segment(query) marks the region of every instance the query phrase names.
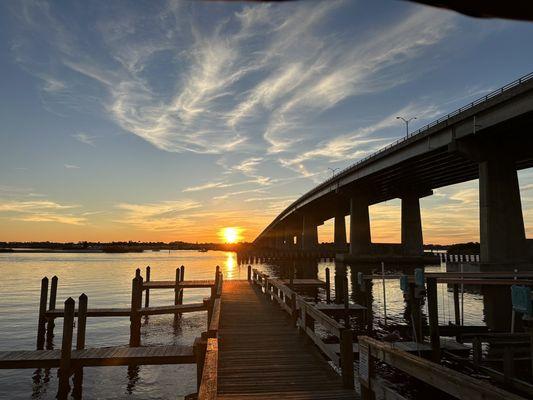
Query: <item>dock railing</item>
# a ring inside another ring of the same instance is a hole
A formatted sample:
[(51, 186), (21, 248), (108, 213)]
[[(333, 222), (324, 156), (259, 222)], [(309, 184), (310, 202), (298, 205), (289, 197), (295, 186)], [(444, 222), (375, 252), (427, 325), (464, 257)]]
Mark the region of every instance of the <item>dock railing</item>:
[(215, 284), (211, 291), (211, 296), (209, 300), (208, 319), (208, 329), (201, 337), (196, 339), (194, 346), (194, 350), (197, 361), (197, 372), (198, 400), (213, 400), (217, 398), (218, 364), (218, 335), (221, 307), (221, 299), (223, 284), (223, 275), (217, 266)]
[[(344, 326), (315, 307), (278, 279), (272, 279), (266, 274), (254, 268), (248, 275), (253, 283), (262, 288), (266, 297), (270, 300), (275, 300), (280, 306), (285, 311), (291, 316), (294, 324), (298, 327), (299, 331), (311, 339), (317, 346), (333, 363), (336, 367), (340, 368), (344, 387), (349, 388), (354, 388), (353, 347), (353, 340), (352, 331)], [(315, 332), (315, 323), (322, 325), (327, 332), (338, 338), (339, 344), (328, 344), (323, 341), (322, 337)], [(340, 355), (336, 354), (338, 348)]]
[[(492, 385), (451, 369), (396, 348), (390, 343), (384, 342), (365, 336), (359, 336), (359, 343), (360, 360), (359, 369), (359, 380), (361, 384), (361, 392), (362, 400), (374, 400), (382, 387), (376, 375), (374, 365), (376, 361), (384, 363), (405, 373), (456, 398), (463, 399), (504, 400), (524, 400), (523, 398)], [(386, 391), (391, 391), (390, 386)]]

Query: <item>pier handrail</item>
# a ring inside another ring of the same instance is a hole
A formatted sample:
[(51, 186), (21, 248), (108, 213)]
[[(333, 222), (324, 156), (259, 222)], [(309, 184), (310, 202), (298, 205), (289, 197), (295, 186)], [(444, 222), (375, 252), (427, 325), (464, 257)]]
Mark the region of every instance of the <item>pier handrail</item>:
[(204, 364), (197, 399), (200, 400), (215, 400), (217, 397), (218, 365), (218, 338), (208, 338), (207, 343)]
[(365, 336), (358, 336), (361, 354), (365, 348), (368, 352), (368, 357), (360, 357), (360, 363), (369, 363), (359, 367), (359, 377), (362, 388), (362, 400), (373, 399), (372, 385), (376, 380), (374, 374), (373, 361), (378, 360), (402, 371), (407, 374), (452, 396), (462, 399), (505, 400), (525, 400), (519, 396), (464, 374), (396, 348), (390, 343), (381, 341)]
[[(258, 285), (263, 289), (267, 298), (276, 300), (282, 309), (292, 316), (294, 323), (298, 328), (300, 332), (305, 333), (317, 346), (341, 371), (344, 386), (347, 388), (353, 388), (354, 373), (353, 366), (353, 338), (351, 329), (345, 327), (329, 316), (309, 303), (279, 279), (269, 279), (268, 275), (253, 268), (251, 275), (252, 282)], [(316, 321), (339, 340), (340, 357), (336, 352), (331, 345), (326, 344), (321, 337), (315, 332), (314, 325)]]

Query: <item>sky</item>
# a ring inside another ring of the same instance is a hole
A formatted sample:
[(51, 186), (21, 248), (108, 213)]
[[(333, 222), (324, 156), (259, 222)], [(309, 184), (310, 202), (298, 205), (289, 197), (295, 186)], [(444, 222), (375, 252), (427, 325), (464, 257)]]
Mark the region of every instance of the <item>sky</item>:
[[(418, 117), (411, 124), (412, 131), (533, 70), (533, 23), (475, 18), (401, 1), (307, 1), (271, 4), (182, 1), (5, 1), (0, 4), (0, 241), (101, 241), (124, 240), (157, 241), (219, 241), (222, 227), (237, 227), (242, 240), (251, 241), (286, 206), (329, 176), (333, 169), (346, 167), (404, 135), (406, 129), (395, 116)], [(479, 239), (477, 180), (436, 190), (433, 196), (421, 200), (424, 242), (445, 244)], [(373, 242), (400, 242), (400, 204), (398, 199), (370, 207)], [(533, 170), (518, 173), (528, 237), (533, 236)], [(332, 222), (319, 227), (320, 241), (331, 240)]]

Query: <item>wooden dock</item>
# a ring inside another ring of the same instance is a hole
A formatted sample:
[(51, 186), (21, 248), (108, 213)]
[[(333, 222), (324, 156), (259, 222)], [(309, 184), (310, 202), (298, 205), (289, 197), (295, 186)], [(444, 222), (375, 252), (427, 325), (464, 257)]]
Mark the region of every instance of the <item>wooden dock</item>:
[(288, 315), (281, 309), (273, 304), (248, 281), (226, 281), (223, 287), (219, 335), (218, 399), (268, 399), (279, 398), (302, 399), (351, 399), (358, 398), (354, 390), (344, 389), (342, 379), (330, 366), (327, 361), (314, 346), (305, 342), (303, 337), (299, 335)]
[[(140, 347), (133, 348), (120, 346), (121, 347), (108, 347), (77, 350), (73, 350), (71, 358), (72, 367), (99, 366), (140, 365), (146, 364), (150, 365), (163, 364), (194, 364), (195, 360), (192, 346), (162, 346)], [(55, 350), (13, 351), (4, 351), (0, 352), (0, 369), (27, 368), (59, 368), (61, 359), (61, 349)]]

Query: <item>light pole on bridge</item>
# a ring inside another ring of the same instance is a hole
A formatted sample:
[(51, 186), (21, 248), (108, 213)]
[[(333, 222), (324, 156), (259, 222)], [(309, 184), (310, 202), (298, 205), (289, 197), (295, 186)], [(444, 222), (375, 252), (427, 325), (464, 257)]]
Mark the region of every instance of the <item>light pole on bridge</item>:
[(409, 135), (409, 122), (413, 120), (417, 119), (417, 117), (412, 117), (407, 119), (400, 116), (398, 116), (395, 118), (404, 121), (406, 127), (406, 137), (410, 136)]
[(336, 176), (335, 175), (335, 172), (341, 168), (336, 167), (338, 168), (332, 168), (328, 167), (328, 168), (332, 173), (332, 177)]

